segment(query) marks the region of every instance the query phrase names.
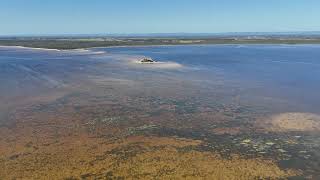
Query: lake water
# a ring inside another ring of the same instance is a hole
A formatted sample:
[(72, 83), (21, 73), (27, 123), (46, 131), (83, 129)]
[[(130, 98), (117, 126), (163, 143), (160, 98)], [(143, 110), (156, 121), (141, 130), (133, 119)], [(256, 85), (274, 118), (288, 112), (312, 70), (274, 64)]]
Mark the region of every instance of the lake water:
[[(266, 97), (286, 101), (291, 105), (294, 104), (303, 109), (293, 109), (291, 110), (301, 111), (320, 112), (320, 97), (318, 93), (320, 89), (320, 45), (222, 45), (206, 45), (204, 46), (172, 46), (150, 47), (109, 48), (104, 49), (99, 48), (99, 50), (115, 53), (142, 55), (153, 58), (160, 61), (174, 61), (182, 64), (191, 70), (185, 74), (191, 73), (200, 75), (188, 77), (189, 79), (202, 80), (211, 84), (218, 75), (225, 81), (232, 81), (241, 89), (243, 93), (253, 93), (252, 95), (258, 93), (261, 99)], [(226, 82), (223, 86), (234, 86), (230, 82)]]
[[(122, 166), (135, 162), (135, 166), (143, 168), (146, 161), (136, 161), (137, 156), (150, 157), (165, 147), (165, 153), (179, 153), (173, 156), (186, 158), (183, 153), (213, 153), (227, 159), (236, 156), (249, 161), (238, 166), (250, 167), (251, 160), (262, 167), (271, 160), (274, 167), (279, 168), (279, 175), (272, 178), (302, 177), (315, 178), (320, 177), (320, 45), (189, 45), (185, 46), (120, 47), (104, 48), (94, 48), (87, 51), (54, 51), (9, 47), (0, 47), (0, 149), (2, 153), (0, 161), (6, 168), (0, 175), (7, 178), (32, 177), (42, 177), (45, 172), (60, 178), (64, 178), (84, 174), (88, 177), (103, 177), (112, 175), (116, 177), (130, 177), (132, 169)], [(149, 57), (161, 63), (141, 64), (135, 62), (144, 57)], [(103, 168), (99, 162), (106, 164), (113, 162), (119, 165)], [(139, 170), (136, 175), (140, 177), (150, 177)], [(61, 166), (70, 170), (58, 175)], [(65, 154), (77, 154), (66, 161)], [(193, 145), (183, 146), (178, 144), (187, 141)], [(259, 174), (254, 177), (270, 178), (270, 176)], [(207, 163), (202, 161), (191, 160), (194, 164)], [(285, 170), (296, 171), (292, 175), (286, 174)], [(183, 171), (172, 167), (177, 174)], [(81, 163), (89, 169), (81, 169)], [(32, 166), (35, 170), (28, 170), (28, 166)], [(196, 145), (190, 141), (202, 142)], [(162, 142), (162, 145), (149, 145)], [(21, 170), (12, 173), (17, 167)], [(44, 162), (50, 165), (42, 167)], [(126, 169), (120, 173), (118, 169)], [(129, 145), (123, 145), (127, 140)], [(35, 159), (40, 156), (40, 160)]]

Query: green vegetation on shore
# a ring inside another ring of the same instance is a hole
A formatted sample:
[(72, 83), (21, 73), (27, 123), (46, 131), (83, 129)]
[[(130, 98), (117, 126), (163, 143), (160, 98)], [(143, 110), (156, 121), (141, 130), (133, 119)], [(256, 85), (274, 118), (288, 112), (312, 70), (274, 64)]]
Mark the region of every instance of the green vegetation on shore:
[(34, 38), (28, 37), (30, 38), (0, 38), (0, 45), (5, 46), (20, 46), (36, 48), (61, 49), (73, 49), (86, 48), (99, 47), (122, 46), (137, 46), (160, 45), (176, 45), (199, 44), (320, 44), (320, 38), (258, 38), (228, 38), (210, 37), (202, 38), (198, 37), (178, 38), (116, 38)]

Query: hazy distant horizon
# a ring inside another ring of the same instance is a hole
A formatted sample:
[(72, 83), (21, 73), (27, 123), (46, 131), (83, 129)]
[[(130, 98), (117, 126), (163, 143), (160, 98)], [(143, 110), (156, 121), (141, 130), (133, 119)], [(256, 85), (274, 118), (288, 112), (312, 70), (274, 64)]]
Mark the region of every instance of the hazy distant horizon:
[(193, 33), (183, 32), (171, 32), (143, 33), (68, 33), (62, 34), (64, 33), (48, 34), (36, 34), (38, 33), (30, 34), (0, 34), (0, 37), (50, 37), (59, 36), (64, 37), (62, 36), (71, 37), (92, 36), (111, 37), (115, 37), (138, 36), (136, 37), (143, 36), (151, 36), (149, 37), (156, 36), (170, 37), (173, 36), (238, 36), (236, 35), (243, 36), (254, 36), (275, 35), (320, 35), (320, 31), (286, 31), (278, 32), (280, 31), (275, 31), (273, 32), (197, 32)]

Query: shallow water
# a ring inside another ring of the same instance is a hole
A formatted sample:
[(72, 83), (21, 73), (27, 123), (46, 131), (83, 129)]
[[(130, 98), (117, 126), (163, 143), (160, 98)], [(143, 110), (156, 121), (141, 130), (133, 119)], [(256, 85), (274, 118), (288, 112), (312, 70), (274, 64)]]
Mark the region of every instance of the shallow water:
[[(9, 178), (25, 176), (30, 178), (34, 173), (40, 175), (47, 170), (31, 171), (22, 163), (27, 161), (36, 168), (46, 161), (52, 169), (63, 166), (55, 161), (64, 156), (58, 152), (65, 154), (71, 152), (65, 139), (79, 143), (74, 146), (79, 149), (88, 147), (93, 143), (100, 143), (85, 151), (98, 150), (97, 154), (92, 153), (93, 157), (100, 153), (101, 141), (105, 144), (137, 136), (198, 140), (203, 142), (199, 145), (187, 146), (179, 151), (187, 152), (191, 151), (217, 153), (226, 159), (233, 155), (238, 155), (246, 159), (270, 159), (282, 169), (299, 170), (299, 176), (314, 178), (319, 177), (320, 157), (320, 118), (320, 55), (320, 45), (194, 45), (188, 46), (123, 47), (107, 48), (94, 48), (89, 51), (51, 51), (9, 47), (0, 47), (0, 97), (1, 101), (0, 110), (0, 152), (2, 152), (0, 163), (8, 164), (6, 171), (0, 174)], [(161, 62), (173, 62), (182, 65), (171, 68), (154, 64), (139, 64), (133, 63), (144, 56), (149, 57)], [(66, 172), (65, 176), (84, 174), (93, 177), (100, 177), (101, 170), (87, 172), (74, 165), (75, 171)], [(57, 150), (49, 153), (56, 154), (51, 158), (45, 156), (41, 162), (28, 159), (47, 152), (46, 147)], [(91, 157), (81, 151), (81, 162), (86, 164)], [(112, 149), (111, 154), (122, 157), (121, 150)], [(18, 168), (22, 169), (15, 173), (9, 171)], [(136, 150), (138, 154), (146, 151)], [(91, 162), (92, 168), (96, 166)]]
[[(113, 53), (118, 53), (140, 55), (144, 55), (162, 61), (168, 60), (180, 63), (192, 69), (190, 73), (200, 74), (196, 80), (206, 80), (210, 83), (214, 83), (212, 79), (219, 74), (225, 81), (234, 81), (239, 88), (246, 92), (259, 93), (260, 98), (266, 96), (271, 98), (275, 97), (284, 101), (290, 101), (290, 104), (294, 103), (298, 106), (307, 106), (305, 110), (319, 113), (320, 97), (317, 92), (320, 88), (320, 45), (206, 45), (204, 46), (171, 46), (149, 47), (108, 48), (100, 48), (98, 49)], [(231, 86), (227, 82), (224, 86)]]

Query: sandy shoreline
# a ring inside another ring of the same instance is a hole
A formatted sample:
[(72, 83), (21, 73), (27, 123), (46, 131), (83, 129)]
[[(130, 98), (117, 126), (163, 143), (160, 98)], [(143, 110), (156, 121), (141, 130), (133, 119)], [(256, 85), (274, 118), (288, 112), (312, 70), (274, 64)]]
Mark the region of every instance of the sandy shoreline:
[(24, 49), (39, 50), (54, 51), (65, 51), (63, 50), (55, 49), (41, 48), (36, 48), (21, 46), (4, 46), (0, 45), (0, 48), (15, 48)]
[(115, 46), (97, 47), (84, 48), (68, 49), (59, 49), (43, 48), (39, 48), (23, 46), (10, 46), (0, 45), (0, 48), (22, 48), (27, 49), (40, 50), (57, 51), (73, 51), (77, 50), (82, 51), (90, 51), (90, 49), (96, 49), (113, 48), (117, 48), (134, 47), (157, 47), (174, 46), (180, 46), (178, 45), (132, 45), (128, 46), (128, 45), (119, 46)]
[(65, 50), (57, 49), (41, 48), (37, 48), (21, 46), (1, 46), (0, 44), (0, 48), (12, 48), (21, 49), (36, 50), (47, 51), (64, 52), (77, 52), (82, 53), (86, 52), (96, 54), (103, 54), (106, 52), (100, 51), (93, 51), (89, 49), (79, 48), (81, 49), (71, 49)]
[(182, 68), (183, 66), (184, 65), (174, 62), (167, 61), (159, 62), (142, 62), (139, 60), (134, 60), (136, 61), (130, 62), (137, 65), (141, 65), (141, 67), (154, 68), (173, 69)]

